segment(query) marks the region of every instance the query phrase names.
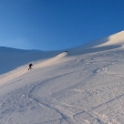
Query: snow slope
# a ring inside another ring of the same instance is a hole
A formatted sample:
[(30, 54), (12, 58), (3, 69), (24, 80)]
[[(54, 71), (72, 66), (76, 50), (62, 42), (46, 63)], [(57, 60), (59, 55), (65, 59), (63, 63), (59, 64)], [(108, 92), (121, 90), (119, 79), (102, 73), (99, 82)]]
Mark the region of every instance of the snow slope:
[(18, 67), (23, 65), (28, 64), (31, 62), (38, 60), (40, 60), (52, 57), (62, 52), (60, 51), (50, 51), (48, 52), (36, 50), (25, 50), (10, 48), (4, 47), (0, 47), (0, 68), (1, 66), (0, 70), (0, 74), (5, 73), (14, 69)]
[[(33, 60), (34, 65), (32, 70), (28, 71), (26, 65), (19, 67), (7, 73), (0, 75), (0, 124), (124, 124), (124, 68), (124, 59), (123, 38), (124, 32), (120, 32), (111, 36), (111, 40), (105, 42), (97, 43), (96, 42), (92, 46), (93, 50), (89, 46), (86, 51), (82, 46), (80, 48), (76, 48), (67, 52), (63, 52), (59, 55), (57, 51), (55, 56), (47, 59), (36, 61)], [(102, 45), (104, 49), (100, 49)], [(122, 38), (119, 37), (121, 33)], [(109, 47), (111, 46), (115, 46), (117, 47)], [(26, 59), (28, 60), (28, 56)], [(34, 54), (37, 55), (37, 53)]]

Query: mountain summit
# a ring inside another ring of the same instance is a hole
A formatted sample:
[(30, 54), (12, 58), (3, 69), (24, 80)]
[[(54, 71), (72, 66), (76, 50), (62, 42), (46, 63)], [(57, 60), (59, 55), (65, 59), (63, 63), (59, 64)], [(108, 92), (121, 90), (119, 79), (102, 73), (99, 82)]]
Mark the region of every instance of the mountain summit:
[(124, 31), (121, 31), (121, 32), (114, 34), (105, 38), (101, 40), (99, 40), (99, 44), (95, 44), (94, 48), (95, 47), (99, 47), (110, 46), (118, 46), (116, 47), (121, 46), (123, 46), (124, 44)]
[(80, 47), (77, 48), (80, 49), (82, 48), (85, 49), (90, 49), (94, 48), (92, 49), (97, 48), (103, 48), (107, 49), (105, 48), (109, 49), (121, 47), (123, 47), (124, 43), (124, 31), (121, 31), (121, 32), (114, 34), (104, 38), (92, 41), (93, 42), (89, 42), (84, 45)]

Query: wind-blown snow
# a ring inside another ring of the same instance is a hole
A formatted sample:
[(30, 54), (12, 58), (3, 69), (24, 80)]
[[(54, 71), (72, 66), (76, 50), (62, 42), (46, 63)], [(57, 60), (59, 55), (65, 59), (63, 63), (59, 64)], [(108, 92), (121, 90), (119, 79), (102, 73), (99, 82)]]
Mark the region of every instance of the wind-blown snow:
[[(60, 53), (56, 52), (52, 53), (51, 58), (45, 59), (39, 57), (39, 61), (33, 61), (33, 66), (32, 70), (28, 71), (28, 64), (23, 66), (22, 65), (14, 70), (5, 73), (1, 71), (0, 80), (0, 124), (124, 124), (124, 68), (124, 51), (123, 47), (124, 37), (124, 32), (122, 32), (109, 36), (109, 40), (106, 42), (100, 42), (105, 40), (95, 41), (91, 50), (91, 46), (85, 50), (82, 47), (73, 49), (68, 52), (64, 52)], [(30, 57), (28, 56), (21, 61), (27, 61), (29, 57), (29, 63), (30, 61)], [(6, 64), (10, 63), (10, 59), (4, 63)], [(28, 55), (24, 51), (23, 55)], [(39, 54), (36, 51), (34, 54), (35, 55)], [(18, 55), (15, 51), (13, 54)], [(44, 53), (45, 56), (49, 54)]]
[(89, 49), (93, 48), (91, 49), (96, 48), (101, 48), (99, 49), (104, 48), (102, 50), (106, 49), (110, 49), (114, 48), (123, 47), (124, 45), (124, 31), (121, 31), (121, 32), (114, 34), (110, 36), (106, 37), (102, 39), (96, 40), (88, 43), (82, 46), (76, 48), (78, 49), (78, 50), (83, 48), (84, 49), (88, 49), (91, 48)]

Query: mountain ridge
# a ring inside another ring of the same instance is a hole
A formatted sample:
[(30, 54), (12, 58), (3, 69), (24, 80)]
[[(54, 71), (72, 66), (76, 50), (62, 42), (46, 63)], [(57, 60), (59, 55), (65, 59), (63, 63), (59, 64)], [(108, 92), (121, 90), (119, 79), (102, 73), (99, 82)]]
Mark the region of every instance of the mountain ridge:
[(114, 48), (123, 47), (124, 43), (124, 31), (122, 31), (108, 36), (106, 37), (91, 41), (87, 43), (77, 47), (74, 49), (87, 49), (100, 48), (105, 47), (103, 48), (108, 47), (109, 49), (109, 46), (111, 50), (112, 46)]

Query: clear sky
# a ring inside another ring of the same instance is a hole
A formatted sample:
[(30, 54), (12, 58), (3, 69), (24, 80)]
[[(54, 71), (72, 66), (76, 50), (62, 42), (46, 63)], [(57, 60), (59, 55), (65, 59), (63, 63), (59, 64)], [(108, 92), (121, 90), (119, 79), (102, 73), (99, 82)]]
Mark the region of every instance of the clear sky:
[(29, 49), (52, 50), (56, 50), (74, 47), (74, 46), (78, 46), (90, 41), (105, 37), (107, 36), (124, 30), (124, 0), (0, 0), (0, 46), (5, 46), (24, 49)]

